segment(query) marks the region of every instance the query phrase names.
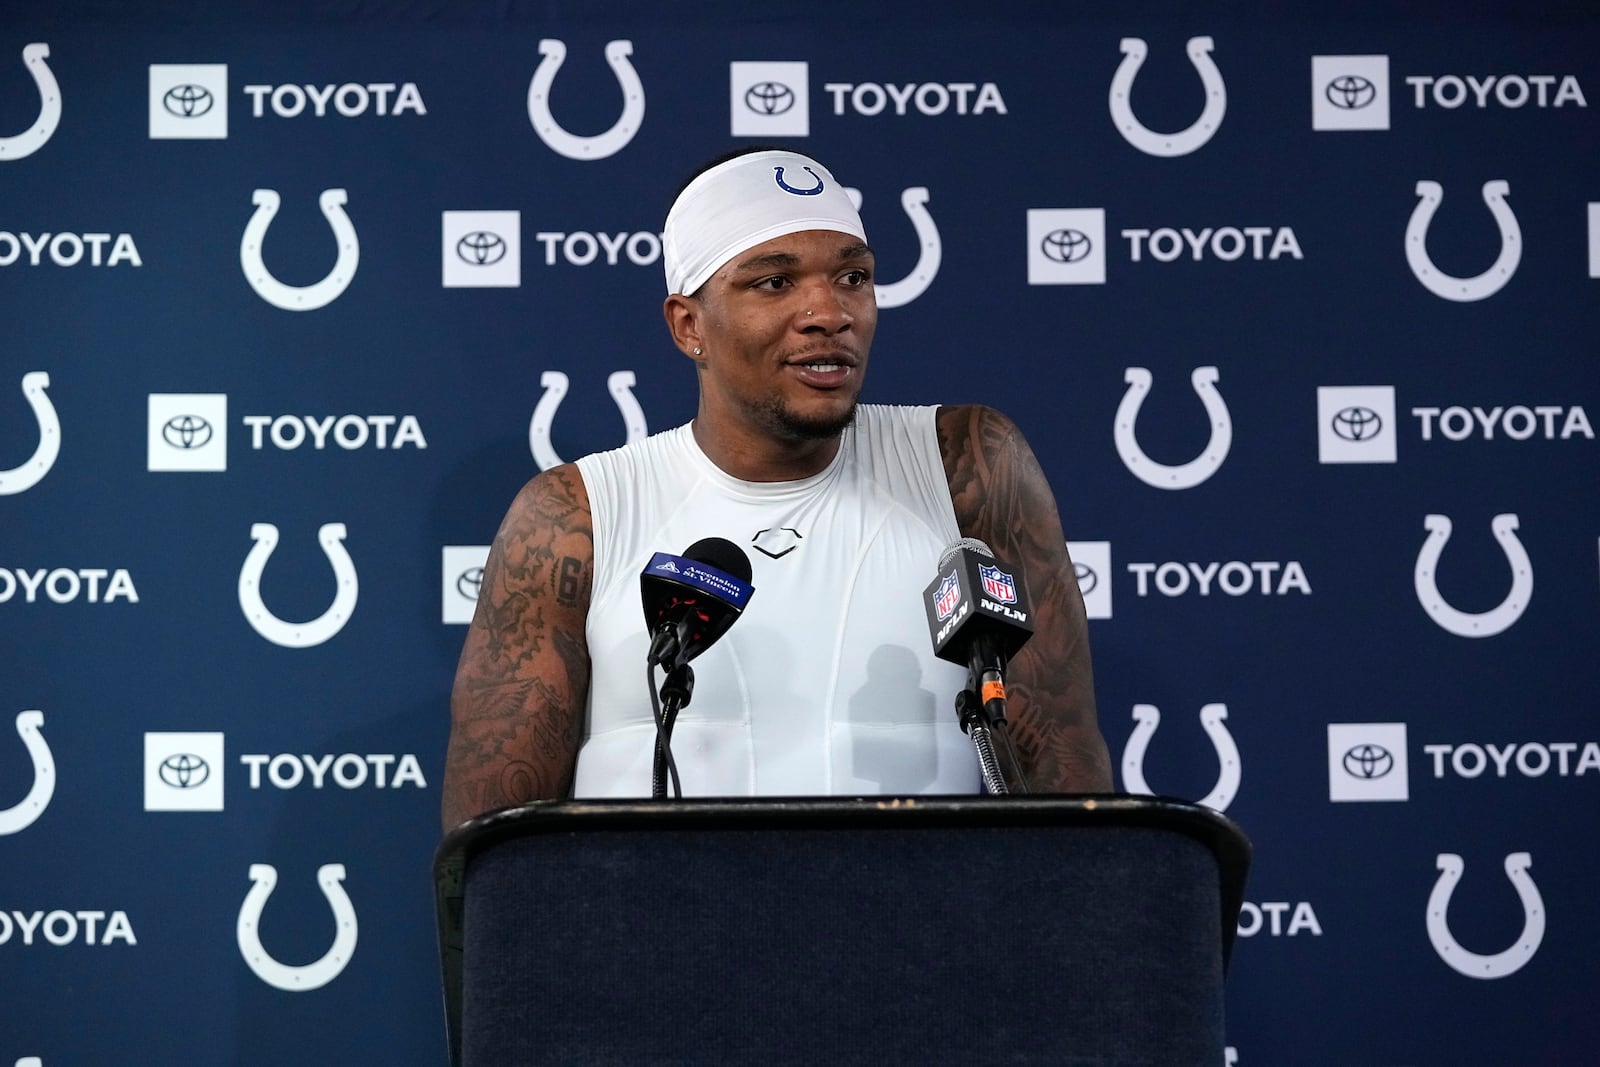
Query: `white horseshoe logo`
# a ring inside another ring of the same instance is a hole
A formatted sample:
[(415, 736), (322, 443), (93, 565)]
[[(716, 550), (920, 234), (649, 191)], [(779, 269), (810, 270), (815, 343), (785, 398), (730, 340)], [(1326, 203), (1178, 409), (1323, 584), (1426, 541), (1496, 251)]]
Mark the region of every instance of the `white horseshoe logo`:
[[(540, 385), (545, 390), (536, 405), (529, 424), (529, 441), (532, 454), (542, 471), (561, 465), (564, 461), (554, 450), (551, 440), (551, 432), (556, 411), (569, 390), (569, 381), (565, 372), (547, 371), (541, 375)], [(607, 377), (608, 388), (624, 421), (628, 444), (643, 439), (648, 435), (646, 416), (632, 391), (636, 381), (633, 371), (615, 371)]]
[[(920, 248), (918, 261), (909, 273), (897, 282), (876, 284), (876, 303), (880, 309), (904, 306), (920, 296), (929, 286), (939, 270), (942, 260), (942, 244), (937, 226), (927, 207), (930, 197), (927, 187), (910, 187), (902, 191), (901, 203), (919, 238)], [(863, 199), (859, 190), (846, 187), (845, 192), (856, 210), (860, 211)]]
[(59, 86), (46, 60), (50, 53), (48, 43), (30, 43), (22, 50), (22, 58), (37, 87), (41, 100), (41, 107), (37, 124), (17, 135), (0, 137), (0, 161), (26, 158), (47, 143), (58, 126), (61, 113), (61, 100)]
[(1461, 855), (1438, 853), (1436, 861), (1440, 873), (1428, 900), (1426, 921), (1430, 940), (1441, 959), (1460, 974), (1471, 978), (1490, 979), (1505, 977), (1518, 971), (1533, 957), (1543, 939), (1546, 921), (1541, 894), (1528, 871), (1531, 866), (1531, 854), (1518, 851), (1505, 856), (1504, 868), (1521, 901), (1525, 918), (1524, 927), (1520, 937), (1512, 946), (1494, 955), (1480, 955), (1464, 949), (1450, 931), (1447, 919), (1448, 905), (1452, 894), (1463, 873), (1464, 865)]
[(1512, 585), (1504, 600), (1496, 607), (1480, 614), (1464, 613), (1446, 603), (1437, 588), (1435, 572), (1438, 561), (1453, 529), (1452, 521), (1445, 515), (1430, 514), (1424, 517), (1424, 526), (1430, 532), (1417, 558), (1414, 574), (1414, 584), (1419, 601), (1436, 623), (1450, 633), (1465, 637), (1489, 637), (1501, 633), (1518, 620), (1529, 602), (1533, 588), (1532, 561), (1515, 533), (1520, 521), (1515, 513), (1495, 515), (1491, 523), (1492, 534), (1498, 540), (1512, 570)]
[(300, 311), (322, 308), (342, 294), (351, 281), (359, 263), (359, 241), (354, 227), (344, 209), (348, 199), (346, 190), (337, 188), (324, 190), (319, 197), (319, 206), (332, 228), (338, 247), (337, 259), (329, 274), (317, 283), (302, 287), (291, 286), (278, 281), (267, 269), (263, 261), (261, 249), (268, 228), (279, 210), (281, 199), (276, 190), (256, 189), (251, 197), (256, 209), (245, 229), (240, 246), (241, 266), (250, 285), (270, 304), (283, 310)]
[(527, 104), (530, 121), (540, 137), (550, 148), (569, 159), (594, 160), (609, 157), (627, 145), (640, 128), (645, 110), (645, 97), (643, 85), (629, 59), (633, 49), (631, 40), (615, 40), (608, 43), (604, 51), (606, 60), (613, 70), (623, 94), (624, 102), (622, 113), (612, 127), (603, 133), (587, 137), (570, 134), (556, 122), (549, 107), (549, 90), (568, 53), (564, 41), (542, 38), (537, 49), (544, 57), (535, 71), (529, 86)]
[(34, 765), (34, 780), (27, 795), (15, 805), (0, 811), (0, 835), (7, 835), (21, 831), (38, 819), (50, 802), (55, 788), (55, 762), (51, 751), (40, 730), (43, 723), (43, 715), (38, 709), (20, 712), (15, 721), (15, 727)]
[(1415, 192), (1421, 198), (1414, 208), (1406, 229), (1405, 247), (1408, 264), (1419, 282), (1436, 296), (1453, 301), (1468, 302), (1484, 299), (1499, 291), (1510, 279), (1519, 265), (1521, 254), (1521, 236), (1519, 223), (1506, 198), (1509, 194), (1509, 182), (1502, 180), (1491, 180), (1482, 185), (1482, 196), (1501, 232), (1501, 249), (1495, 263), (1482, 273), (1472, 278), (1459, 278), (1444, 274), (1435, 267), (1426, 249), (1426, 233), (1443, 198), (1443, 189), (1439, 182), (1421, 180), (1416, 183)]
[[(1241, 779), (1241, 764), (1238, 749), (1224, 722), (1227, 716), (1226, 704), (1212, 703), (1202, 707), (1199, 716), (1204, 730), (1211, 740), (1219, 760), (1219, 777), (1214, 787), (1198, 804), (1220, 812), (1225, 811), (1237, 794)], [(1143, 774), (1143, 762), (1148, 745), (1160, 722), (1160, 710), (1151, 704), (1136, 704), (1131, 712), (1137, 724), (1124, 749), (1122, 764), (1124, 788), (1131, 793), (1154, 795)]]
[(266, 983), (280, 990), (302, 992), (320, 988), (341, 973), (352, 957), (358, 938), (357, 916), (351, 901), (342, 884), (347, 872), (343, 864), (333, 863), (318, 867), (317, 880), (335, 918), (336, 932), (333, 943), (320, 960), (303, 966), (290, 966), (278, 962), (261, 945), (258, 926), (263, 910), (277, 883), (277, 870), (270, 864), (250, 864), (249, 877), (253, 883), (242, 904), (237, 921), (237, 939), (241, 954), (252, 971)]
[(318, 539), (333, 569), (336, 582), (336, 594), (330, 607), (319, 617), (308, 622), (296, 624), (280, 620), (265, 605), (260, 594), (260, 580), (268, 560), (279, 543), (279, 533), (275, 524), (257, 523), (251, 525), (251, 536), (255, 543), (247, 556), (240, 574), (238, 591), (240, 604), (246, 618), (259, 634), (275, 644), (291, 648), (306, 648), (323, 643), (339, 632), (350, 618), (358, 599), (358, 578), (353, 562), (342, 542), (347, 535), (346, 524), (336, 522), (322, 525), (318, 532)]
[(1151, 461), (1136, 441), (1134, 426), (1140, 409), (1153, 381), (1150, 370), (1139, 367), (1126, 367), (1125, 378), (1128, 386), (1115, 415), (1114, 436), (1117, 449), (1127, 468), (1146, 484), (1157, 488), (1175, 490), (1192, 488), (1208, 479), (1221, 465), (1231, 447), (1232, 433), (1231, 417), (1223, 398), (1216, 388), (1220, 373), (1215, 366), (1201, 366), (1192, 371), (1191, 384), (1204, 406), (1211, 425), (1209, 443), (1198, 457), (1180, 466), (1168, 466)]
[(48, 372), (32, 371), (24, 374), (21, 380), (21, 388), (39, 425), (40, 440), (32, 456), (22, 464), (12, 469), (0, 471), (0, 496), (15, 494), (26, 490), (37, 484), (52, 467), (59, 454), (61, 440), (59, 417), (46, 391), (50, 384)]
[(1226, 88), (1221, 74), (1210, 54), (1215, 43), (1209, 35), (1189, 38), (1186, 48), (1190, 61), (1200, 77), (1205, 94), (1205, 105), (1199, 118), (1187, 129), (1177, 133), (1160, 134), (1148, 129), (1133, 115), (1130, 99), (1132, 85), (1148, 54), (1146, 42), (1139, 38), (1122, 38), (1120, 48), (1124, 56), (1112, 80), (1109, 99), (1112, 121), (1128, 142), (1141, 151), (1155, 156), (1174, 157), (1190, 153), (1207, 143), (1219, 128), (1226, 110)]

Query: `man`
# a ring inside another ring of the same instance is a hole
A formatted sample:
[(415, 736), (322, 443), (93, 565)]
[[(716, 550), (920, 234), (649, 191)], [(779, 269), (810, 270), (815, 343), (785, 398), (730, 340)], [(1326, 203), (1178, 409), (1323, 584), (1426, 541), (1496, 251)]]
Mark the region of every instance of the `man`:
[(856, 407), (877, 322), (872, 253), (854, 207), (826, 167), (798, 153), (760, 148), (712, 163), (685, 186), (668, 214), (663, 244), (668, 290), (663, 312), (674, 342), (696, 365), (701, 398), (692, 424), (540, 473), (517, 496), (496, 536), (456, 677), (443, 803), (445, 829), (486, 811), (545, 797), (649, 795), (654, 739), (638, 574), (651, 555), (718, 535), (752, 548), (754, 597), (734, 628), (696, 661), (697, 688), (676, 724), (672, 744), (686, 796), (978, 792), (977, 761), (953, 710), (966, 671), (933, 658), (920, 597), (945, 547), (963, 536), (979, 538), (1016, 571), (1033, 607), (1034, 636), (1008, 667), (1010, 732), (1034, 792), (1109, 792), (1109, 759), (1096, 723), (1085, 614), (1052, 494), (1034, 455), (1012, 422), (988, 407)]

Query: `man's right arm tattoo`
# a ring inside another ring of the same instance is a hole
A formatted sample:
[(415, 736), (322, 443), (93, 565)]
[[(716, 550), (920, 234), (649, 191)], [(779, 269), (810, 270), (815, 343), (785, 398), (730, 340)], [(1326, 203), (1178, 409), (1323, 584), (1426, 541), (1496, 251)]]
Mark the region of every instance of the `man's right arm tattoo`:
[(533, 478), (513, 503), (492, 546), (480, 588), (479, 603), (462, 651), (451, 699), (452, 723), (443, 788), (442, 819), (445, 830), (488, 811), (533, 800), (564, 797), (570, 790), (584, 716), (590, 671), (585, 631), (593, 574), (593, 534), (586, 491), (577, 469), (569, 463)]

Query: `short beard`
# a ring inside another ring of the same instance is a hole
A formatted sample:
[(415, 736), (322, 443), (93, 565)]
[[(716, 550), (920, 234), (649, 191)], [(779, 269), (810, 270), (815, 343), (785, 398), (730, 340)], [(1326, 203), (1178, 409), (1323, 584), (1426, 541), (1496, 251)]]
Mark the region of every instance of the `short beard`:
[(855, 417), (860, 400), (854, 400), (842, 416), (825, 418), (808, 418), (800, 416), (784, 405), (781, 399), (774, 397), (756, 407), (753, 412), (761, 425), (779, 439), (794, 441), (815, 441), (835, 438), (851, 425)]

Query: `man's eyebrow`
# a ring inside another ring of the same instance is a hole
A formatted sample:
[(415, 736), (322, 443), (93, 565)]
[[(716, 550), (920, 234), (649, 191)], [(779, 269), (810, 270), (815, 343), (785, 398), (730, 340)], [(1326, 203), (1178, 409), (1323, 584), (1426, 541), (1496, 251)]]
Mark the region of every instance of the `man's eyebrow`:
[(734, 271), (741, 271), (779, 267), (791, 267), (799, 264), (800, 260), (798, 256), (784, 252), (773, 252), (745, 260), (735, 266)]
[[(794, 267), (801, 263), (800, 257), (788, 252), (773, 252), (745, 260), (735, 265), (734, 270), (738, 272), (783, 267)], [(836, 255), (836, 259), (841, 262), (864, 258), (875, 258), (875, 254), (869, 246), (862, 242), (857, 242), (841, 248)]]

